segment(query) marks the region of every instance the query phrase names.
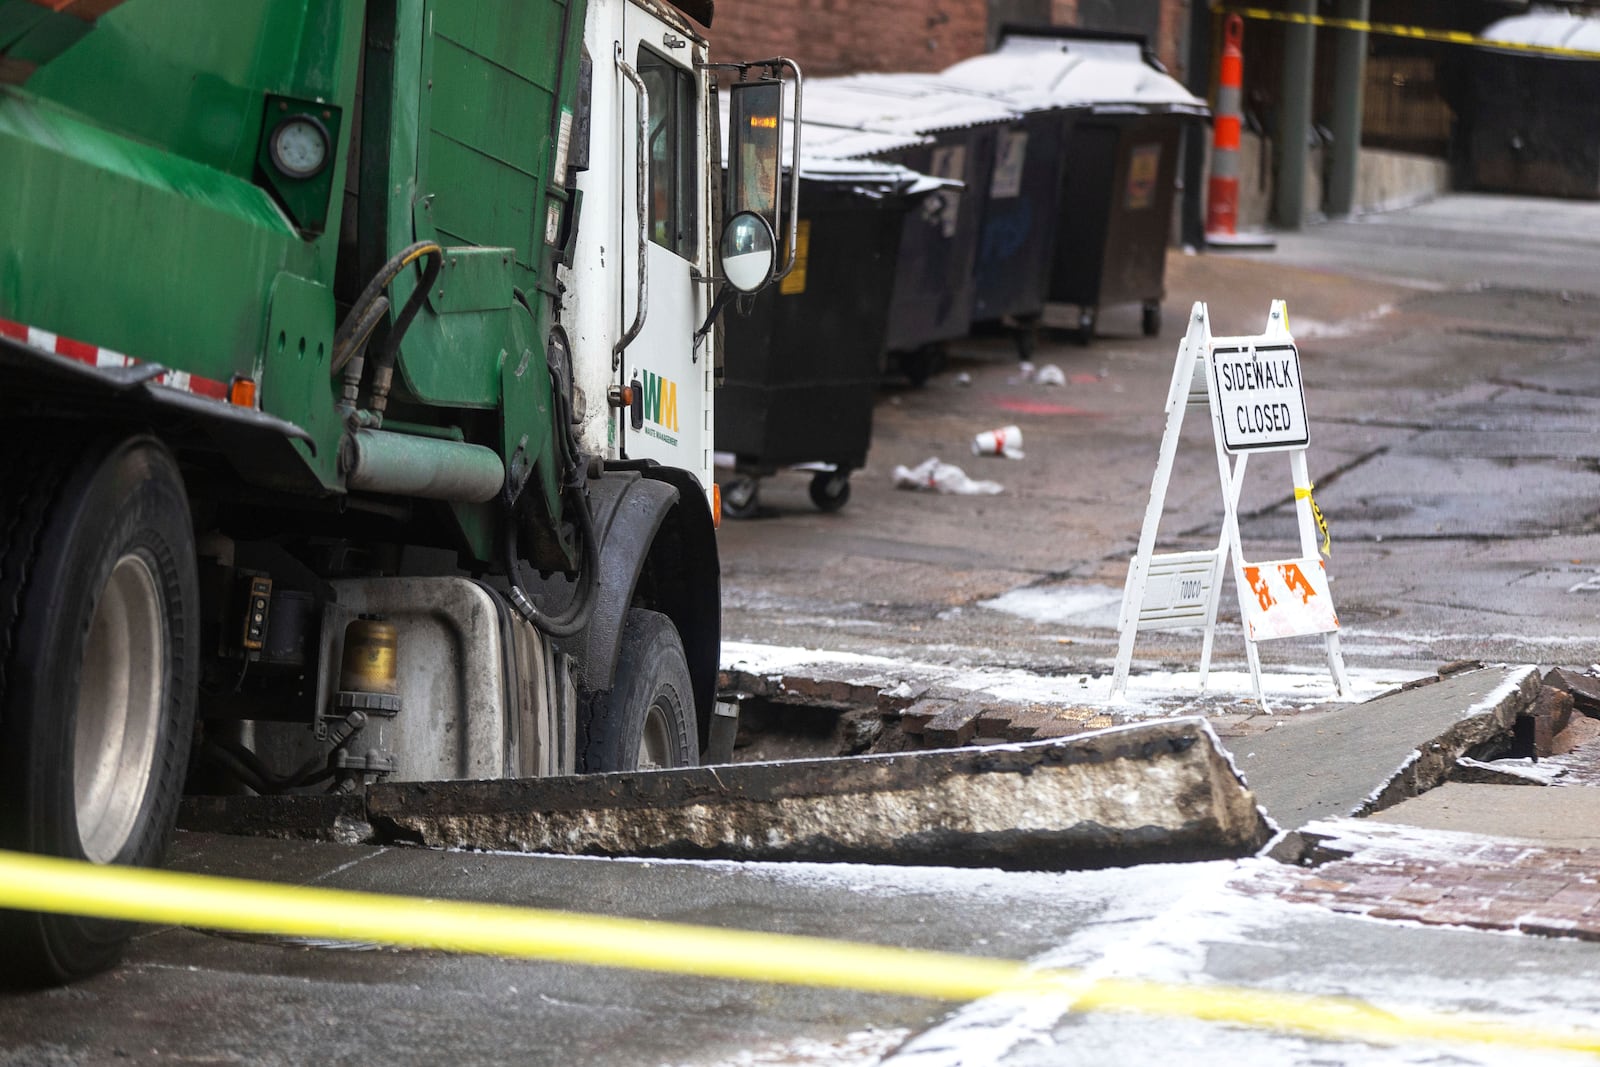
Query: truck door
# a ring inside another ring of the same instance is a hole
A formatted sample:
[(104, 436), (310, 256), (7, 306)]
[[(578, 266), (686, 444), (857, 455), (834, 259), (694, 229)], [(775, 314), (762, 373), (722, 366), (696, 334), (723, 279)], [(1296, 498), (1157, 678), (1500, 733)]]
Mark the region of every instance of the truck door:
[[(697, 352), (693, 335), (708, 313), (708, 286), (692, 280), (695, 270), (706, 274), (709, 219), (702, 74), (693, 68), (697, 45), (651, 13), (628, 3), (617, 60), (630, 66), (645, 90), (624, 94), (624, 129), (636, 130), (640, 101), (645, 101), (644, 146), (644, 219), (638, 219), (638, 182), (641, 171), (633, 157), (624, 161), (623, 233), (637, 235), (639, 225), (645, 228), (642, 287), (634, 285), (638, 264), (636, 240), (623, 241), (624, 276), (623, 329), (637, 318), (640, 292), (646, 293), (643, 323), (623, 353), (620, 384), (639, 394), (621, 434), (627, 457), (652, 459), (696, 473), (707, 488), (711, 485), (712, 381), (709, 337)], [(636, 147), (636, 136), (623, 142)]]

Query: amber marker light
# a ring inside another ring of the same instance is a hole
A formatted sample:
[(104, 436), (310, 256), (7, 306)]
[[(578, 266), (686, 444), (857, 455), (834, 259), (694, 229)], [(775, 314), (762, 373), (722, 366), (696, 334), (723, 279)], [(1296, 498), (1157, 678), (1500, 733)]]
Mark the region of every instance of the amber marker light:
[(720, 485), (714, 482), (712, 492), (712, 500), (713, 522), (714, 529), (720, 529), (720, 524), (722, 516), (722, 512), (721, 489)]
[(230, 386), (228, 399), (230, 403), (237, 407), (254, 408), (256, 403), (257, 388), (256, 383), (253, 379), (240, 377), (233, 380)]

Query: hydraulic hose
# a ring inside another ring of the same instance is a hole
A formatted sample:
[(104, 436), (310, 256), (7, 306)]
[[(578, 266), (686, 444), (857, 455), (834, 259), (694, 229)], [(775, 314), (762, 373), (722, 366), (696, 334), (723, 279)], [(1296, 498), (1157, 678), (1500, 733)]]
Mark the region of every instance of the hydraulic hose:
[(422, 277), (397, 316), (384, 349), (375, 366), (374, 392), (375, 406), (380, 410), (386, 405), (388, 386), (400, 342), (437, 278), (443, 263), (442, 247), (434, 241), (418, 241), (392, 256), (370, 281), (336, 330), (330, 370), (335, 376), (362, 349), (378, 324), (387, 315), (390, 305), (384, 291), (404, 269), (425, 256), (430, 257)]
[(203, 754), (212, 762), (261, 795), (281, 794), (291, 789), (314, 784), (333, 776), (333, 770), (327, 767), (325, 756), (314, 757), (289, 775), (278, 775), (269, 770), (256, 754), (243, 746), (208, 738), (204, 743)]
[(552, 638), (574, 637), (588, 625), (597, 599), (599, 555), (592, 519), (583, 492), (570, 486), (563, 495), (577, 515), (583, 557), (578, 571), (578, 587), (570, 604), (557, 615), (546, 615), (536, 607), (523, 587), (522, 564), (517, 555), (515, 523), (510, 523), (505, 539), (509, 598), (519, 614), (543, 633)]
[(519, 614), (543, 633), (552, 638), (573, 637), (586, 627), (593, 613), (598, 590), (599, 548), (584, 489), (583, 463), (572, 432), (571, 407), (563, 383), (559, 381), (554, 368), (549, 368), (552, 384), (552, 405), (555, 424), (562, 429), (555, 435), (563, 486), (562, 496), (575, 515), (579, 531), (581, 556), (577, 589), (570, 604), (557, 615), (546, 615), (535, 606), (523, 586), (522, 565), (517, 553), (516, 500), (507, 492), (507, 521), (504, 542), (509, 598)]

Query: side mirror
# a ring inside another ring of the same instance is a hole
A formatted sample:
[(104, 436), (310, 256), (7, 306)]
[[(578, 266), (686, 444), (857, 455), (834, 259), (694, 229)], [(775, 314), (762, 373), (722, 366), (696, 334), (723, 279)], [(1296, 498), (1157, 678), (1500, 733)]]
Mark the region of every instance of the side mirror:
[[(738, 71), (739, 80), (728, 86), (729, 129), (724, 207), (728, 220), (720, 239), (721, 273), (733, 293), (751, 294), (787, 276), (796, 265), (803, 82), (798, 66), (784, 57), (750, 63), (709, 65)], [(781, 70), (792, 71), (793, 105), (789, 187), (786, 197), (782, 189), (786, 83)], [(786, 232), (787, 262), (778, 264), (778, 234)], [(763, 75), (750, 79), (752, 68), (764, 68)]]
[(783, 82), (775, 78), (752, 81), (742, 81), (729, 86), (730, 123), (728, 216), (732, 217), (742, 212), (753, 212), (763, 217), (775, 233), (777, 227), (782, 167), (781, 151), (783, 104)]
[(776, 259), (776, 242), (772, 226), (763, 216), (752, 211), (742, 211), (729, 219), (722, 233), (719, 248), (723, 275), (731, 286), (741, 293), (749, 294), (760, 290), (771, 280)]

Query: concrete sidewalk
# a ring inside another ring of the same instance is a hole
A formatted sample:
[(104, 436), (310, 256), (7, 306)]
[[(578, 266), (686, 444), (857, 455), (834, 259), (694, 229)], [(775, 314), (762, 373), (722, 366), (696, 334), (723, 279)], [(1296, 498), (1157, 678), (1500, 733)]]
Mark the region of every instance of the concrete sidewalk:
[[(1600, 940), (1600, 787), (1600, 740), (1591, 740), (1552, 761), (1507, 760), (1506, 780), (1525, 784), (1472, 784), (1448, 780), (1469, 752), (1507, 734), (1548, 702), (1537, 667), (1505, 667), (1463, 672), (1325, 715), (1290, 719), (1266, 733), (1232, 742), (1233, 753), (1265, 810), (1287, 832), (1271, 852), (1286, 863), (1236, 885), (1242, 891), (1374, 918)], [(1566, 735), (1593, 737), (1595, 722), (1578, 714), (1567, 724)], [(1472, 764), (1476, 777), (1496, 765)]]

